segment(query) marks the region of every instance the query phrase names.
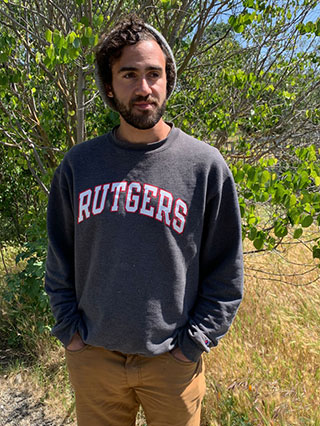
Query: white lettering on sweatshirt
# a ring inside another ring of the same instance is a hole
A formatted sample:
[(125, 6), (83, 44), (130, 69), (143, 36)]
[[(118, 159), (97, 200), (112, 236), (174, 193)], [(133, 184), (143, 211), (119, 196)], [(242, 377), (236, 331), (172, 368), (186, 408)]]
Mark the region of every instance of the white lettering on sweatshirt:
[[(128, 213), (136, 213), (153, 218), (171, 228), (177, 233), (182, 234), (184, 230), (188, 211), (188, 207), (185, 201), (180, 198), (175, 199), (171, 192), (150, 184), (142, 184), (138, 182), (130, 182), (123, 181), (119, 182), (113, 182), (95, 186), (93, 189), (89, 188), (79, 194), (78, 213), (78, 224), (90, 218), (91, 214), (96, 215), (103, 213), (107, 205), (111, 206), (109, 212), (118, 212), (121, 207)], [(123, 198), (123, 204), (119, 203), (122, 196)], [(106, 203), (109, 197), (109, 204)]]

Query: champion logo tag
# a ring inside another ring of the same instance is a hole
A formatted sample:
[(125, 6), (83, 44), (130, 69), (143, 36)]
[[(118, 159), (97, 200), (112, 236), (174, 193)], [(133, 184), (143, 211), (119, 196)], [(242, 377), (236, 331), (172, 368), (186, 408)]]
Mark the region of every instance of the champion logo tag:
[(208, 346), (209, 346), (210, 343), (209, 340), (205, 340), (205, 345)]

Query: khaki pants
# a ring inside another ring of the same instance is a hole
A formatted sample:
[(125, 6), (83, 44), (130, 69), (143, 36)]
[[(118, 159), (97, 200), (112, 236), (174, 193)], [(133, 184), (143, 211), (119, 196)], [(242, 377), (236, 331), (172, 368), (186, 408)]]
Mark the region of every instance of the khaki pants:
[(75, 391), (78, 426), (134, 426), (137, 413), (140, 403), (144, 410), (148, 426), (199, 426), (200, 422), (201, 402), (205, 392), (205, 384), (202, 358), (196, 363), (177, 360), (169, 352), (152, 358), (136, 355), (128, 355), (88, 345), (79, 351), (66, 351), (66, 356), (71, 382)]

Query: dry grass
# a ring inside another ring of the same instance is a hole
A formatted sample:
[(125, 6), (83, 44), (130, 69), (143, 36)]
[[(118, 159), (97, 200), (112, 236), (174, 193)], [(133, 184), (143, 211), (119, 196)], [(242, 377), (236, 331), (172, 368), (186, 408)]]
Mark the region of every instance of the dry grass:
[[(227, 336), (205, 357), (207, 384), (207, 393), (204, 401), (201, 426), (245, 425), (320, 425), (320, 287), (317, 278), (320, 272), (319, 268), (311, 269), (317, 264), (312, 261), (309, 249), (303, 245), (283, 245), (282, 252), (246, 256), (245, 296), (237, 317)], [(58, 412), (72, 415), (73, 401), (63, 360), (63, 350), (49, 345), (41, 351), (39, 362), (30, 367), (23, 368), (23, 374), (57, 416)], [(144, 426), (143, 416), (140, 412), (138, 424)], [(306, 270), (310, 270), (308, 274), (299, 275)], [(303, 285), (311, 281), (315, 281), (307, 285)]]
[[(282, 253), (257, 254), (246, 257), (245, 296), (237, 317), (230, 331), (217, 348), (213, 349), (206, 358), (208, 389), (204, 405), (202, 425), (320, 425), (320, 303), (319, 268), (312, 270), (314, 265), (308, 248), (302, 245), (285, 245)], [(311, 270), (308, 274), (298, 275), (305, 270)], [(307, 286), (303, 283), (315, 281)]]

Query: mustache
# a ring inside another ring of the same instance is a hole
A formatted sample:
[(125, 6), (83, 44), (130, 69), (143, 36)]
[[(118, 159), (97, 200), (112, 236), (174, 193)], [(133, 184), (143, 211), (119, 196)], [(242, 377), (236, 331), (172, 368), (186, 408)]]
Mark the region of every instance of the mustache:
[(137, 96), (131, 99), (131, 104), (135, 103), (136, 102), (145, 102), (154, 103), (158, 103), (158, 100), (155, 98), (149, 95), (145, 96)]

